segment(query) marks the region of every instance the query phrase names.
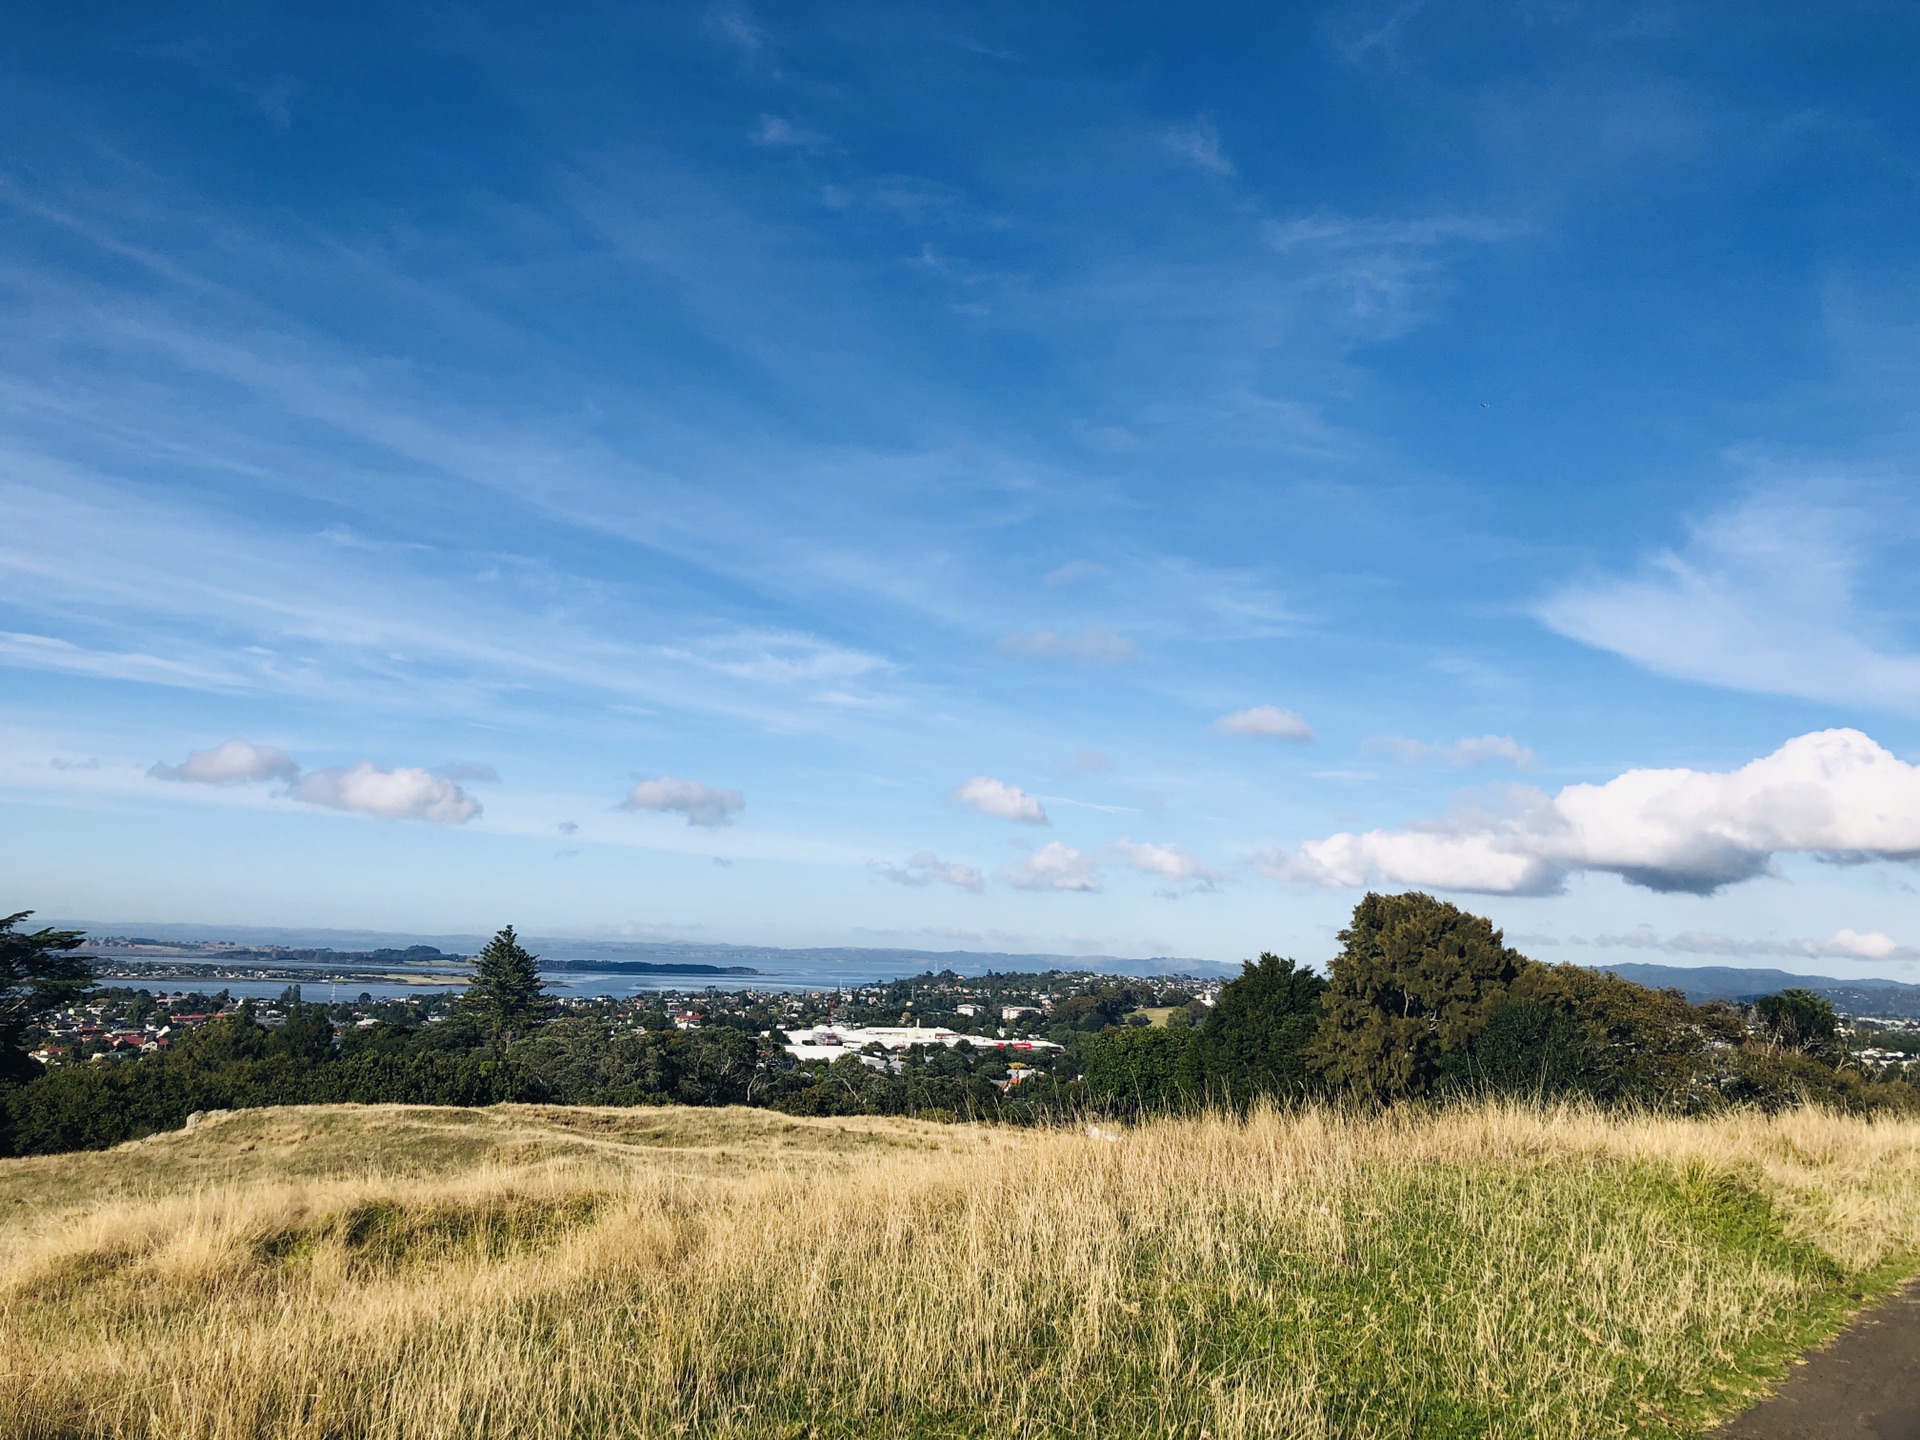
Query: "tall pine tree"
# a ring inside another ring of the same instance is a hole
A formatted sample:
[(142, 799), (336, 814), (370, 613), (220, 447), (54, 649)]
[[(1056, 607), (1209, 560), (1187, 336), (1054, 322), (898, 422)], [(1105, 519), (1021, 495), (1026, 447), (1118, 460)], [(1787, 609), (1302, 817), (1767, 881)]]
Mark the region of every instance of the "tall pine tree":
[(93, 984), (88, 958), (71, 954), (85, 943), (83, 932), (45, 929), (24, 933), (17, 927), (34, 912), (24, 911), (0, 918), (0, 1084), (36, 1077), (42, 1068), (25, 1054), (22, 1042), (24, 1030), (51, 1011), (75, 1000)]
[(498, 932), (488, 943), (477, 958), (474, 978), (461, 1000), (460, 1009), (476, 1021), (498, 1049), (530, 1034), (552, 1014), (552, 1003), (540, 980), (537, 958), (521, 946), (511, 924)]

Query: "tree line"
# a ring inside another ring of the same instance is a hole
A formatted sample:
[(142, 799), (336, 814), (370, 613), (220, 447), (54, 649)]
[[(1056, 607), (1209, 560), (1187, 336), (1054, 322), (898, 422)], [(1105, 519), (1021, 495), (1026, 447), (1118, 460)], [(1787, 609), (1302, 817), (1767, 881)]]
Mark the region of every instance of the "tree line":
[(1510, 947), (1490, 921), (1418, 892), (1364, 897), (1325, 976), (1268, 953), (1247, 965), (1197, 1030), (1111, 1030), (1094, 1037), (1086, 1049), (1085, 1082), (1089, 1101), (1111, 1108), (1148, 1111), (1323, 1096), (1374, 1104), (1494, 1093), (1697, 1112), (1746, 1103), (1771, 1110), (1811, 1102), (1857, 1112), (1920, 1110), (1920, 1094), (1903, 1080), (1877, 1080), (1847, 1065), (1834, 1008), (1823, 997), (1800, 989), (1760, 998), (1749, 1009), (1723, 1002), (1692, 1005), (1676, 990), (1656, 990), (1576, 965), (1542, 965)]
[(473, 981), (442, 1024), (382, 1024), (337, 1034), (323, 1006), (289, 1003), (282, 1024), (269, 1029), (246, 1006), (188, 1030), (167, 1051), (126, 1061), (40, 1068), (21, 1043), (33, 1020), (82, 997), (91, 984), (77, 932), (20, 930), (27, 912), (0, 921), (0, 1155), (97, 1148), (177, 1127), (194, 1111), (305, 1103), (759, 1104), (797, 1114), (897, 1114), (1034, 1123), (1087, 1112), (1134, 1114), (1316, 1098), (1377, 1105), (1494, 1093), (1697, 1111), (1747, 1103), (1771, 1109), (1812, 1102), (1859, 1112), (1920, 1109), (1920, 1095), (1902, 1081), (1876, 1081), (1847, 1066), (1831, 1004), (1802, 990), (1764, 998), (1750, 1008), (1704, 1004), (1571, 965), (1542, 965), (1509, 948), (1492, 922), (1420, 893), (1364, 898), (1325, 977), (1272, 953), (1248, 963), (1199, 1023), (1143, 1028), (1115, 1025), (1097, 992), (1075, 1010), (1076, 1043), (1067, 1066), (1004, 1091), (1004, 1061), (990, 1049), (923, 1047), (882, 1067), (847, 1056), (825, 1067), (795, 1064), (778, 1035), (735, 1024), (628, 1029), (588, 1016), (557, 1016), (533, 957), (507, 926), (477, 956)]

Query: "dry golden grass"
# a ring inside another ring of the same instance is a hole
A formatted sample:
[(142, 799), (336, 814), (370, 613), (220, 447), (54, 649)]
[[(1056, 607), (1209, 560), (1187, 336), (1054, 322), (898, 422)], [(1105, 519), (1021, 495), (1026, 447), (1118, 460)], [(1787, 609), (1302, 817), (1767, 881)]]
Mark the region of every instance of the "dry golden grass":
[(1689, 1121), (1491, 1106), (1365, 1119), (1325, 1112), (1160, 1122), (1124, 1132), (1029, 1132), (882, 1121), (795, 1121), (758, 1112), (340, 1109), (251, 1112), (105, 1154), (0, 1163), (0, 1436), (399, 1437), (1049, 1435), (1319, 1436), (1691, 1434), (1736, 1403), (1785, 1351), (1816, 1337), (1920, 1254), (1920, 1126), (1810, 1114)]

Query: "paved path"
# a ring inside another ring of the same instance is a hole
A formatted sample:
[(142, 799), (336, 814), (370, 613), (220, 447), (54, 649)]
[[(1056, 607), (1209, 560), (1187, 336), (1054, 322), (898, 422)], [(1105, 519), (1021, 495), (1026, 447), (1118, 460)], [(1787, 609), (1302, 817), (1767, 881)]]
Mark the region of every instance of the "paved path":
[(1892, 1300), (1858, 1317), (1831, 1346), (1810, 1355), (1785, 1378), (1776, 1394), (1720, 1429), (1715, 1440), (1920, 1440), (1920, 1283), (1910, 1285)]

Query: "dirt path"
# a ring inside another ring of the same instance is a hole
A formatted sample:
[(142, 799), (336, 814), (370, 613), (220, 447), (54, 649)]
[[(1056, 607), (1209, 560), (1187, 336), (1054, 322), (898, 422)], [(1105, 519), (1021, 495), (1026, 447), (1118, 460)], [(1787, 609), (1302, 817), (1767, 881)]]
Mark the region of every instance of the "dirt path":
[(1776, 1394), (1716, 1432), (1716, 1440), (1920, 1440), (1920, 1283), (1915, 1283), (1887, 1303), (1858, 1317), (1833, 1344), (1810, 1355), (1783, 1383)]

